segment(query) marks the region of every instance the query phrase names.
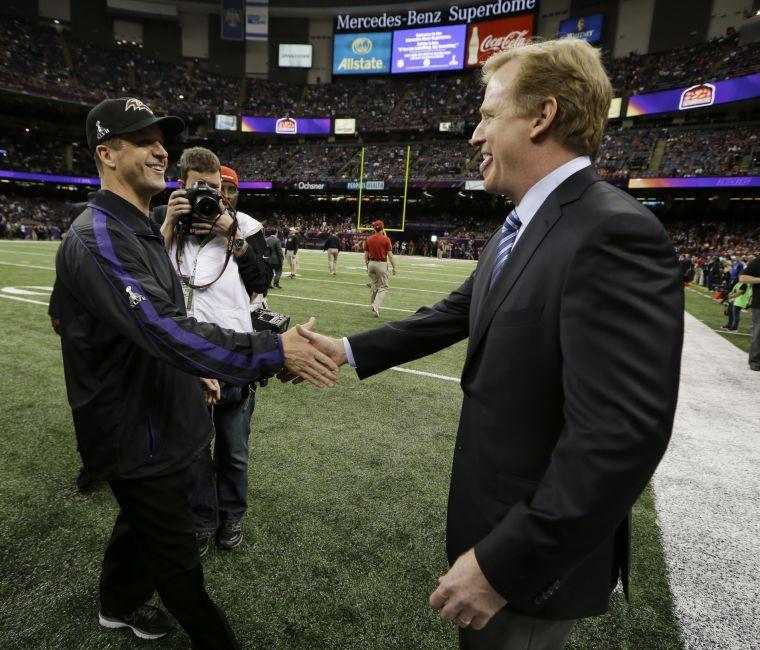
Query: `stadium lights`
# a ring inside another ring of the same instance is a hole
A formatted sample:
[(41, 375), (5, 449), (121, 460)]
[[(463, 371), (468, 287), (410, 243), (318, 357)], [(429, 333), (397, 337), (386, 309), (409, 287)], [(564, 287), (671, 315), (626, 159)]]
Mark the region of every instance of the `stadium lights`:
[(60, 21), (58, 19), (54, 19), (53, 21), (56, 25), (60, 24)]

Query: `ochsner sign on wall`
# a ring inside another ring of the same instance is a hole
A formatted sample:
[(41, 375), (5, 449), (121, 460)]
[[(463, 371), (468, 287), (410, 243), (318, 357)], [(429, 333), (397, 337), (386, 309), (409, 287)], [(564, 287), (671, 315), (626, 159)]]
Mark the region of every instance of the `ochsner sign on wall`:
[(468, 28), (465, 51), (465, 67), (478, 67), (483, 65), (488, 58), (494, 54), (511, 48), (523, 46), (530, 42), (533, 31), (533, 15), (529, 14), (517, 17), (471, 24)]

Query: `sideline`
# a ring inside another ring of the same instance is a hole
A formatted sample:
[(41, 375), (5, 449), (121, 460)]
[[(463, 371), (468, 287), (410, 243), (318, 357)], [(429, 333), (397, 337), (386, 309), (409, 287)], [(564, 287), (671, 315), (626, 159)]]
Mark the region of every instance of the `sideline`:
[(751, 648), (760, 636), (760, 572), (757, 565), (760, 548), (760, 477), (760, 438), (757, 434), (760, 420), (760, 373), (749, 370), (746, 353), (721, 336), (716, 336), (708, 326), (686, 312), (679, 401), (670, 445), (653, 479), (657, 517), (669, 574), (669, 582), (685, 648)]

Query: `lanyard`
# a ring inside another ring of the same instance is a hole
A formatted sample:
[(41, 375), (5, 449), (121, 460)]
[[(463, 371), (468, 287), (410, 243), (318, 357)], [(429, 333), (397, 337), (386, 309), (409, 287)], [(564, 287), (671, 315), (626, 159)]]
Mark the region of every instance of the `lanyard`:
[[(189, 312), (192, 308), (192, 304), (194, 288), (196, 271), (199, 258), (202, 250), (208, 242), (212, 240), (214, 236), (211, 232), (205, 236), (199, 247), (194, 259), (191, 275), (188, 277), (182, 274), (183, 253), (179, 251), (178, 258), (178, 274), (183, 285), (183, 291), (186, 301), (186, 308)], [(177, 242), (178, 245), (182, 242)]]

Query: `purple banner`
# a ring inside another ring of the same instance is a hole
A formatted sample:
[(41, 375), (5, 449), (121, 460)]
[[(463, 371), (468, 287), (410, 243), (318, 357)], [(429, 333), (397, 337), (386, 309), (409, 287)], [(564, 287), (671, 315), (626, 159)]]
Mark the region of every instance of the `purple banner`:
[(760, 96), (760, 73), (727, 80), (699, 84), (689, 87), (629, 97), (626, 117), (631, 117), (648, 114), (684, 110), (756, 98)]
[(391, 73), (403, 73), (463, 69), (464, 47), (467, 28), (466, 24), (394, 31), (393, 36), (392, 59)]
[(280, 118), (262, 117), (242, 116), (241, 121), (241, 128), (242, 132), (273, 133), (287, 135), (331, 135), (331, 118), (292, 118), (288, 117)]
[(100, 178), (95, 178), (68, 176), (45, 174), (39, 174), (4, 170), (0, 170), (0, 178), (4, 178), (16, 180), (37, 181), (42, 182), (100, 186)]
[(739, 176), (735, 177), (710, 177), (668, 178), (629, 178), (628, 189), (673, 188), (731, 188), (760, 187), (760, 177), (756, 176)]

